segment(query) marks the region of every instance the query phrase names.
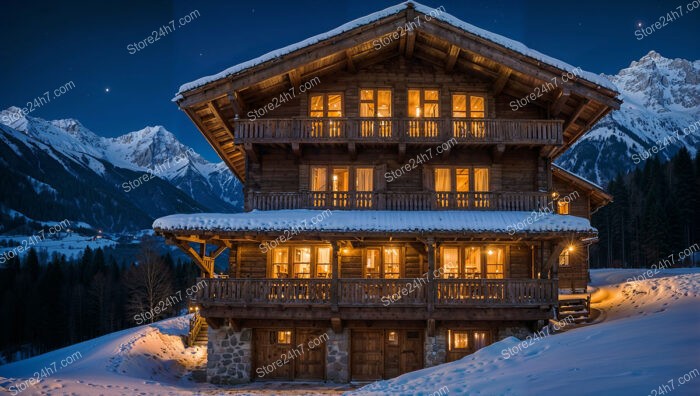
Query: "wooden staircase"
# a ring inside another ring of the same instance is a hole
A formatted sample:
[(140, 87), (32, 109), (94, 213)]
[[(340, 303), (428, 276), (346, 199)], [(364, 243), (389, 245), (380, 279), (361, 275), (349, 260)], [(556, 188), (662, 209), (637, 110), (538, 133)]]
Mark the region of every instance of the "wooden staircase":
[(585, 323), (589, 321), (591, 312), (590, 303), (590, 295), (560, 295), (558, 304), (557, 315), (557, 320), (562, 321), (566, 318), (572, 317), (573, 321), (569, 318), (570, 323), (577, 324)]
[(197, 312), (196, 312), (190, 320), (190, 328), (188, 334), (186, 338), (186, 342), (188, 347), (199, 346), (207, 346), (208, 338), (208, 325), (205, 319)]

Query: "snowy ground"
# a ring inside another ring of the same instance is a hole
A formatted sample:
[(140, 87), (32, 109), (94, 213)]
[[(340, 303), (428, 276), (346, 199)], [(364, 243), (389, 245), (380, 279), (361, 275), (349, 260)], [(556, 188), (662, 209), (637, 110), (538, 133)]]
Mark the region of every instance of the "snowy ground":
[[(4, 240), (13, 245), (12, 247), (0, 248), (0, 255), (4, 254), (6, 258), (16, 255), (22, 258), (31, 247), (38, 251), (45, 251), (49, 257), (54, 253), (61, 255), (65, 255), (67, 259), (75, 258), (84, 252), (85, 248), (89, 246), (92, 249), (112, 247), (116, 246), (117, 242), (106, 238), (102, 238), (96, 239), (90, 236), (85, 236), (74, 233), (69, 234), (61, 233), (60, 235), (48, 236), (41, 240), (41, 234), (22, 236), (24, 235), (4, 236), (0, 236), (0, 240)], [(14, 250), (14, 254), (9, 252)], [(21, 252), (19, 247), (22, 247)]]
[[(546, 337), (518, 349), (519, 341), (512, 338), (493, 344), (459, 361), (407, 374), (394, 379), (373, 384), (352, 393), (353, 386), (326, 386), (322, 384), (257, 383), (238, 387), (220, 387), (192, 382), (189, 371), (203, 362), (205, 352), (198, 348), (184, 348), (181, 336), (187, 332), (187, 317), (180, 317), (115, 333), (26, 360), (0, 367), (0, 390), (9, 394), (94, 395), (116, 395), (267, 394), (292, 395), (342, 393), (369, 395), (555, 395), (700, 395), (700, 374), (693, 369), (700, 369), (700, 269), (665, 270), (649, 279), (625, 284), (628, 278), (642, 274), (644, 270), (601, 270), (592, 272), (593, 284), (598, 287), (593, 296), (594, 307), (605, 311), (601, 323)], [(27, 381), (41, 370), (50, 375), (31, 386)], [(509, 348), (518, 352), (506, 360), (503, 351)], [(683, 385), (679, 381), (685, 374), (688, 381)], [(658, 388), (673, 384), (674, 389)]]

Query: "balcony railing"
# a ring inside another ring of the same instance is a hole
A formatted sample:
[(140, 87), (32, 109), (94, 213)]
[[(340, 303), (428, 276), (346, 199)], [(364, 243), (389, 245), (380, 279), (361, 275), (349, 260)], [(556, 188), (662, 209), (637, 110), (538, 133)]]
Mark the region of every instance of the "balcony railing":
[(288, 306), (331, 305), (335, 293), (338, 307), (404, 306), (427, 307), (432, 300), (435, 307), (501, 306), (508, 307), (527, 307), (554, 304), (558, 298), (557, 281), (552, 279), (436, 279), (429, 281), (423, 278), (413, 279), (370, 279), (344, 278), (338, 279), (338, 288), (335, 292), (330, 279), (249, 279), (215, 278), (203, 280), (203, 287), (199, 288), (195, 299), (196, 303), (204, 305), (246, 306), (255, 305), (269, 306), (282, 305)]
[(246, 196), (246, 209), (270, 210), (291, 209), (327, 209), (370, 210), (487, 210), (510, 211), (530, 211), (545, 208), (549, 202), (549, 195), (545, 192), (461, 192), (457, 193), (425, 192), (402, 193), (396, 192), (310, 192), (248, 192)]
[(444, 142), (454, 138), (460, 143), (559, 145), (563, 142), (562, 120), (512, 120), (506, 119), (424, 118), (294, 118), (282, 119), (234, 120), (235, 142), (265, 143), (298, 142), (326, 142), (339, 143), (352, 141), (370, 143), (391, 143), (396, 142), (419, 143), (429, 143)]

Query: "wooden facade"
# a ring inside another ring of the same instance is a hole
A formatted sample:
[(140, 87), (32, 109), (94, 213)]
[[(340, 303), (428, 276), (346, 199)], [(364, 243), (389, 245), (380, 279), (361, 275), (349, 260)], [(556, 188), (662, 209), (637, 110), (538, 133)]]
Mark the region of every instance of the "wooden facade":
[[(398, 24), (424, 15), (410, 3), (404, 9), (343, 33), (181, 93), (177, 102), (244, 184), (245, 210), (316, 210), (421, 212), (465, 210), (487, 213), (519, 212), (525, 225), (528, 216), (573, 216), (589, 219), (592, 211), (613, 199), (600, 188), (552, 165), (552, 161), (607, 112), (620, 106), (617, 93), (582, 78), (573, 79), (515, 112), (510, 103), (565, 72), (436, 19), (377, 49), (370, 43), (392, 34)], [(587, 245), (595, 241), (595, 231), (565, 232), (553, 230), (529, 232), (514, 225), (511, 233), (502, 227), (476, 232), (425, 233), (420, 230), (368, 232), (301, 230), (289, 242), (271, 243), (278, 235), (270, 230), (155, 229), (171, 243), (186, 251), (202, 270), (204, 281), (195, 301), (213, 333), (225, 330), (242, 340), (245, 329), (252, 330), (250, 356), (244, 379), (323, 379), (333, 381), (382, 379), (464, 356), (519, 329), (531, 331), (553, 316), (560, 288), (579, 290), (587, 287)], [(324, 335), (324, 330), (332, 337), (323, 350), (310, 351), (268, 375), (256, 372), (295, 346)], [(226, 267), (213, 265), (225, 250), (229, 253)], [(215, 382), (226, 382), (212, 368), (208, 378)]]

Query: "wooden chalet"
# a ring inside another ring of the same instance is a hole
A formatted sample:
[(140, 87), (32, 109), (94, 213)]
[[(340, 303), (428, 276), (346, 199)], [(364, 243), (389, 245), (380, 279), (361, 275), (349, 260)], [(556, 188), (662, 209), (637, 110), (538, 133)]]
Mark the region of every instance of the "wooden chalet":
[[(612, 198), (599, 187), (551, 163), (604, 115), (620, 106), (618, 94), (607, 80), (582, 70), (570, 78), (573, 67), (506, 38), (476, 28), (438, 9), (407, 2), (358, 19), (331, 31), (184, 85), (174, 99), (244, 185), (245, 209), (244, 213), (175, 215), (155, 220), (154, 230), (187, 253), (201, 269), (205, 283), (194, 303), (208, 326), (207, 380), (216, 383), (236, 383), (257, 380), (323, 380), (337, 382), (376, 380), (458, 359), (508, 335), (525, 337), (557, 314), (559, 289), (579, 291), (587, 288), (588, 245), (596, 241), (597, 231), (589, 225), (590, 214)], [(515, 110), (512, 105), (555, 80), (556, 87)], [(293, 357), (280, 366), (274, 362), (293, 351)], [(303, 343), (303, 353), (294, 352)]]

